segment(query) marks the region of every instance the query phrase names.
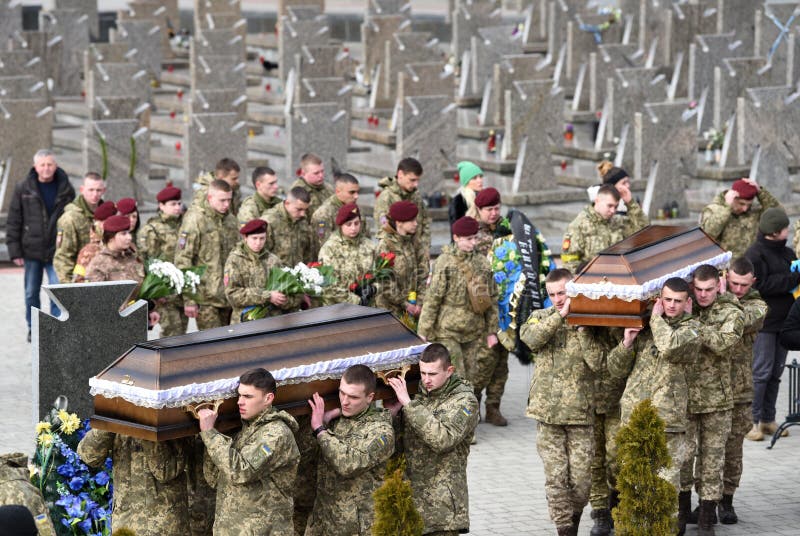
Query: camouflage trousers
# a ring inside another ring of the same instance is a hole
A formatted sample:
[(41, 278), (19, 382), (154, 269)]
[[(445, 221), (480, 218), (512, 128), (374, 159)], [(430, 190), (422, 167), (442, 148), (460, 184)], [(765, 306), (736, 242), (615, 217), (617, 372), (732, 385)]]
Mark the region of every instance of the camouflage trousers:
[(157, 310), (160, 315), (159, 324), (161, 328), (160, 337), (167, 337), (181, 335), (186, 333), (188, 325), (188, 317), (184, 314), (183, 307), (169, 304), (159, 305)]
[(680, 483), (681, 469), (686, 458), (691, 452), (687, 445), (685, 432), (666, 432), (666, 445), (672, 462), (670, 466), (659, 471), (659, 477), (671, 483), (675, 488), (677, 494), (681, 487)]
[(189, 454), (187, 462), (187, 480), (188, 502), (190, 520), (189, 535), (194, 536), (212, 536), (215, 516), (216, 500), (216, 490), (209, 485), (205, 479), (203, 472), (204, 445), (198, 434), (195, 438), (194, 448)]
[(200, 305), (198, 311), (196, 319), (197, 325), (200, 331), (217, 327), (229, 325), (232, 312), (232, 308), (220, 308), (208, 305)]
[(557, 528), (571, 525), (573, 512), (582, 512), (588, 501), (591, 483), (591, 463), (594, 448), (593, 425), (555, 425), (539, 422), (537, 428), (537, 450), (543, 463), (545, 475), (545, 488), (548, 505), (549, 515)]
[(492, 348), (485, 347), (485, 352), (481, 352), (472, 368), (477, 371), (474, 378), (466, 378), (474, 386), (476, 395), (480, 401), (482, 392), (485, 388), (486, 394), (486, 406), (495, 405), (499, 406), (508, 376), (508, 350), (498, 343)]
[(293, 518), (295, 536), (303, 536), (316, 498), (317, 472), (319, 449), (317, 441), (312, 434), (312, 429), (309, 415), (303, 415), (296, 418), (300, 429), (294, 434), (300, 453), (300, 459), (297, 476), (294, 487), (294, 513)]
[(603, 414), (595, 412), (594, 419), (594, 454), (591, 465), (591, 489), (589, 499), (593, 510), (608, 508), (609, 497), (611, 489), (615, 489), (618, 470), (617, 461), (617, 450), (615, 438), (620, 426), (620, 411), (618, 407), (612, 412)]
[(743, 444), (745, 436), (752, 426), (752, 414), (751, 403), (744, 403), (740, 404), (735, 404), (732, 411), (731, 428), (725, 447), (725, 458), (723, 472), (723, 494), (728, 495), (733, 495), (739, 486), (740, 481), (743, 469)]
[[(430, 342), (437, 342), (443, 344), (448, 350), (450, 354), (451, 360), (458, 374), (463, 378), (470, 382), (471, 385), (475, 385), (476, 379), (480, 379), (480, 368), (478, 364), (491, 351), (486, 344), (486, 337), (480, 337), (468, 342), (460, 342), (453, 339), (438, 339)], [(487, 379), (484, 383), (488, 383)]]
[(686, 436), (689, 452), (681, 469), (681, 491), (691, 491), (693, 482), (701, 500), (720, 501), (722, 494), (722, 472), (724, 464), (725, 447), (731, 427), (731, 410), (698, 414), (689, 413)]

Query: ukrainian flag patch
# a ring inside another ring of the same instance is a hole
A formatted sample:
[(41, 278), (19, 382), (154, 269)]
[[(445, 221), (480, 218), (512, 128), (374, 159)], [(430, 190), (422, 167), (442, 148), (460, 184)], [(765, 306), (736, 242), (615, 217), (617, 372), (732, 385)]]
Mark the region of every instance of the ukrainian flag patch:
[(272, 454), (272, 450), (270, 448), (267, 444), (265, 444), (261, 446), (262, 453), (263, 452), (266, 456), (270, 456)]
[(467, 407), (463, 407), (462, 406), (461, 411), (465, 416), (469, 417), (472, 415), (472, 411), (470, 411)]

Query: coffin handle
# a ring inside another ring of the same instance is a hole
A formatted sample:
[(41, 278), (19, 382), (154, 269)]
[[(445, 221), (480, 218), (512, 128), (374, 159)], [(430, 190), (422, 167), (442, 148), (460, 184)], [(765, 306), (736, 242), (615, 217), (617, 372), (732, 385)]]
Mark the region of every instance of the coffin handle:
[(411, 369), (411, 365), (406, 364), (399, 368), (376, 372), (376, 376), (380, 378), (384, 383), (384, 384), (388, 385), (388, 379), (392, 377), (401, 377), (405, 380), (406, 373)]
[(195, 418), (199, 420), (198, 410), (205, 408), (212, 409), (216, 413), (218, 412), (219, 408), (223, 403), (225, 399), (218, 399), (214, 401), (207, 401), (198, 403), (193, 405), (189, 404), (184, 407), (184, 410), (192, 414)]

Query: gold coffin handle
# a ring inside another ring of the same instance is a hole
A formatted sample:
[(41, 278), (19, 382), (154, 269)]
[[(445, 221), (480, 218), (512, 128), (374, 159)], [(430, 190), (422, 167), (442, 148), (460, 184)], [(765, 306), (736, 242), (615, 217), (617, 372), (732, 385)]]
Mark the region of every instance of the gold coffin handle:
[(218, 412), (219, 408), (223, 403), (225, 399), (218, 399), (212, 402), (207, 401), (198, 403), (193, 405), (189, 404), (184, 407), (184, 410), (192, 414), (195, 418), (199, 420), (198, 410), (205, 408), (212, 409), (216, 413)]
[(401, 377), (405, 380), (406, 373), (411, 369), (411, 365), (406, 364), (399, 368), (376, 372), (376, 376), (380, 378), (388, 386), (388, 379), (392, 377)]

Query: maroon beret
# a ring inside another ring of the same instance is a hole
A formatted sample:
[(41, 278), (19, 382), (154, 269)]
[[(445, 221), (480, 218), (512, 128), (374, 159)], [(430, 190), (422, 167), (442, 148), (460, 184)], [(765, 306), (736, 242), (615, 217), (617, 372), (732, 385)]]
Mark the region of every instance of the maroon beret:
[(414, 202), (406, 200), (393, 203), (390, 207), (388, 213), (390, 218), (396, 222), (405, 222), (413, 220), (417, 217), (419, 210), (417, 206)]
[(360, 211), (358, 207), (355, 203), (349, 203), (342, 206), (339, 210), (336, 217), (335, 222), (337, 226), (341, 226), (345, 223), (351, 220), (356, 218), (360, 218)]
[(114, 233), (130, 230), (131, 223), (129, 218), (127, 216), (119, 215), (115, 215), (110, 217), (103, 222), (103, 229), (105, 232)]
[(157, 195), (156, 198), (159, 203), (164, 203), (171, 200), (181, 200), (181, 193), (182, 193), (180, 189), (172, 186), (168, 186), (160, 191)]
[(110, 217), (116, 215), (117, 211), (116, 205), (111, 201), (107, 201), (102, 203), (95, 209), (94, 214), (94, 221), (105, 221)]
[(498, 205), (501, 201), (501, 197), (499, 191), (494, 188), (489, 187), (482, 190), (478, 193), (475, 199), (475, 206), (479, 208), (483, 208), (491, 206)]
[(743, 179), (739, 179), (733, 183), (732, 188), (734, 190), (738, 193), (739, 197), (746, 200), (750, 200), (756, 197), (758, 192), (757, 188)]
[(479, 225), (477, 221), (471, 217), (465, 216), (455, 221), (452, 227), (452, 234), (462, 237), (467, 237), (475, 235), (479, 229)]
[(245, 236), (253, 234), (266, 233), (267, 229), (267, 222), (259, 218), (256, 218), (249, 221), (240, 228), (239, 233)]
[(127, 215), (133, 213), (137, 208), (137, 204), (135, 199), (131, 198), (123, 198), (117, 201), (117, 209), (121, 215)]

